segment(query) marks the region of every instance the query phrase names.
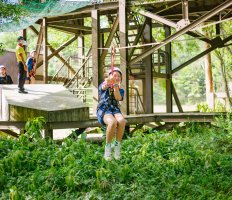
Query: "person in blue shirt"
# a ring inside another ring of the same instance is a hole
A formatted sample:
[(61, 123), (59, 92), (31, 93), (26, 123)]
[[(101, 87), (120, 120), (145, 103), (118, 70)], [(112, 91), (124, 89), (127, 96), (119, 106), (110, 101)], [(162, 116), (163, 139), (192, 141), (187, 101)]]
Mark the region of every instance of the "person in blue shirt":
[(36, 65), (36, 61), (35, 57), (36, 55), (36, 51), (34, 50), (33, 49), (30, 53), (30, 57), (27, 59), (26, 64), (28, 68), (28, 72), (27, 79), (25, 80), (29, 81), (29, 84), (34, 84), (35, 82)]
[[(112, 148), (114, 148), (114, 158), (119, 161), (120, 157), (120, 143), (122, 139), (124, 133), (125, 127), (126, 122), (120, 110), (119, 101), (122, 101), (124, 96), (124, 89), (120, 88), (120, 84), (122, 79), (122, 72), (118, 67), (114, 67), (109, 73), (109, 75), (104, 82), (99, 85), (99, 100), (97, 108), (97, 115), (99, 123), (106, 126), (106, 141), (104, 157), (108, 162), (112, 159), (111, 154)], [(117, 138), (112, 146), (112, 139)]]

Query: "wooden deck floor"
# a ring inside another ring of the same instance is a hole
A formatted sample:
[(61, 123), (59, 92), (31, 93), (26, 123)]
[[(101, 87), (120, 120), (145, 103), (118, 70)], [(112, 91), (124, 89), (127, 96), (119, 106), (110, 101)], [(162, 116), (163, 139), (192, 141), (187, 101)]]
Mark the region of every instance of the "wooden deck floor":
[[(219, 113), (156, 113), (152, 114), (144, 114), (133, 116), (134, 115), (126, 116), (125, 117), (127, 121), (127, 125), (138, 124), (144, 124), (152, 122), (170, 122), (174, 123), (183, 122), (202, 122), (200, 123), (208, 122), (212, 122), (215, 117), (218, 117), (225, 114)], [(87, 120), (78, 121), (58, 122), (47, 122), (47, 127), (48, 125), (51, 129), (55, 129), (76, 128), (82, 128), (95, 127), (99, 127), (100, 125), (95, 117), (93, 117)], [(0, 129), (22, 128), (24, 127), (25, 122), (7, 121), (1, 121), (0, 124)]]
[(1, 85), (0, 88), (0, 120), (5, 121), (26, 121), (30, 118), (41, 116), (44, 116), (47, 122), (55, 122), (76, 121), (85, 120), (89, 119), (89, 108), (83, 103), (74, 95), (61, 85), (54, 84), (36, 84), (32, 85), (25, 85), (26, 91), (28, 91), (28, 94), (24, 94), (18, 93), (17, 85)]
[[(59, 129), (75, 129), (80, 128), (84, 129), (90, 127), (100, 127), (96, 117), (89, 117), (89, 108), (79, 100), (77, 98), (61, 85), (52, 85), (36, 84), (34, 85), (26, 85), (25, 87), (29, 94), (19, 94), (18, 92), (17, 85), (0, 85), (0, 112), (1, 116), (0, 121), (0, 130), (24, 129), (25, 123), (28, 119), (40, 116), (44, 116), (46, 120), (45, 130), (49, 130), (52, 137), (52, 130)], [(203, 113), (189, 112), (187, 113), (162, 113), (146, 114), (125, 116), (128, 125), (132, 125), (145, 124), (153, 122), (157, 123), (164, 122), (172, 123), (185, 122), (211, 122), (216, 117), (223, 114), (217, 113)]]

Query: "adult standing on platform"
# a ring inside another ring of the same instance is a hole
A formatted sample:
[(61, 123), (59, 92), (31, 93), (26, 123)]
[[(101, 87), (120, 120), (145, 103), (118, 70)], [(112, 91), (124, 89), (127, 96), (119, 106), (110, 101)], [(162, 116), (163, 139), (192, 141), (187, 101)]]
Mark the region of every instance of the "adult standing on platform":
[(27, 76), (27, 72), (26, 59), (26, 54), (24, 49), (23, 46), (26, 45), (26, 42), (22, 36), (19, 36), (17, 40), (18, 42), (17, 46), (16, 47), (16, 56), (18, 64), (18, 87), (19, 91), (17, 92), (26, 94), (29, 92), (26, 92), (24, 88), (25, 80)]

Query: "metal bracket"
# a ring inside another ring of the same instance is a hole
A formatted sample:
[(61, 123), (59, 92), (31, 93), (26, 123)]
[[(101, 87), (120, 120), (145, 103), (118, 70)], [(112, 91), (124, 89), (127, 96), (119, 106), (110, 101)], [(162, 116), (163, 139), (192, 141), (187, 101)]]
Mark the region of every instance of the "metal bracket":
[(189, 19), (180, 19), (182, 20), (178, 21), (176, 27), (177, 31), (185, 27), (190, 24), (190, 23)]

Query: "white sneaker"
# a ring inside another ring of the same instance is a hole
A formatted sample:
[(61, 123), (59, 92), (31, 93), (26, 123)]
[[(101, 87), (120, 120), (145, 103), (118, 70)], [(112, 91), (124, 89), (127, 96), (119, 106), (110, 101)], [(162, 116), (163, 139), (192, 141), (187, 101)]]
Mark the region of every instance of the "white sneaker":
[(121, 158), (120, 149), (120, 145), (116, 145), (118, 146), (114, 146), (114, 156), (115, 160), (119, 160)]
[(106, 161), (111, 161), (112, 160), (111, 155), (111, 146), (105, 146), (105, 150), (104, 157)]

